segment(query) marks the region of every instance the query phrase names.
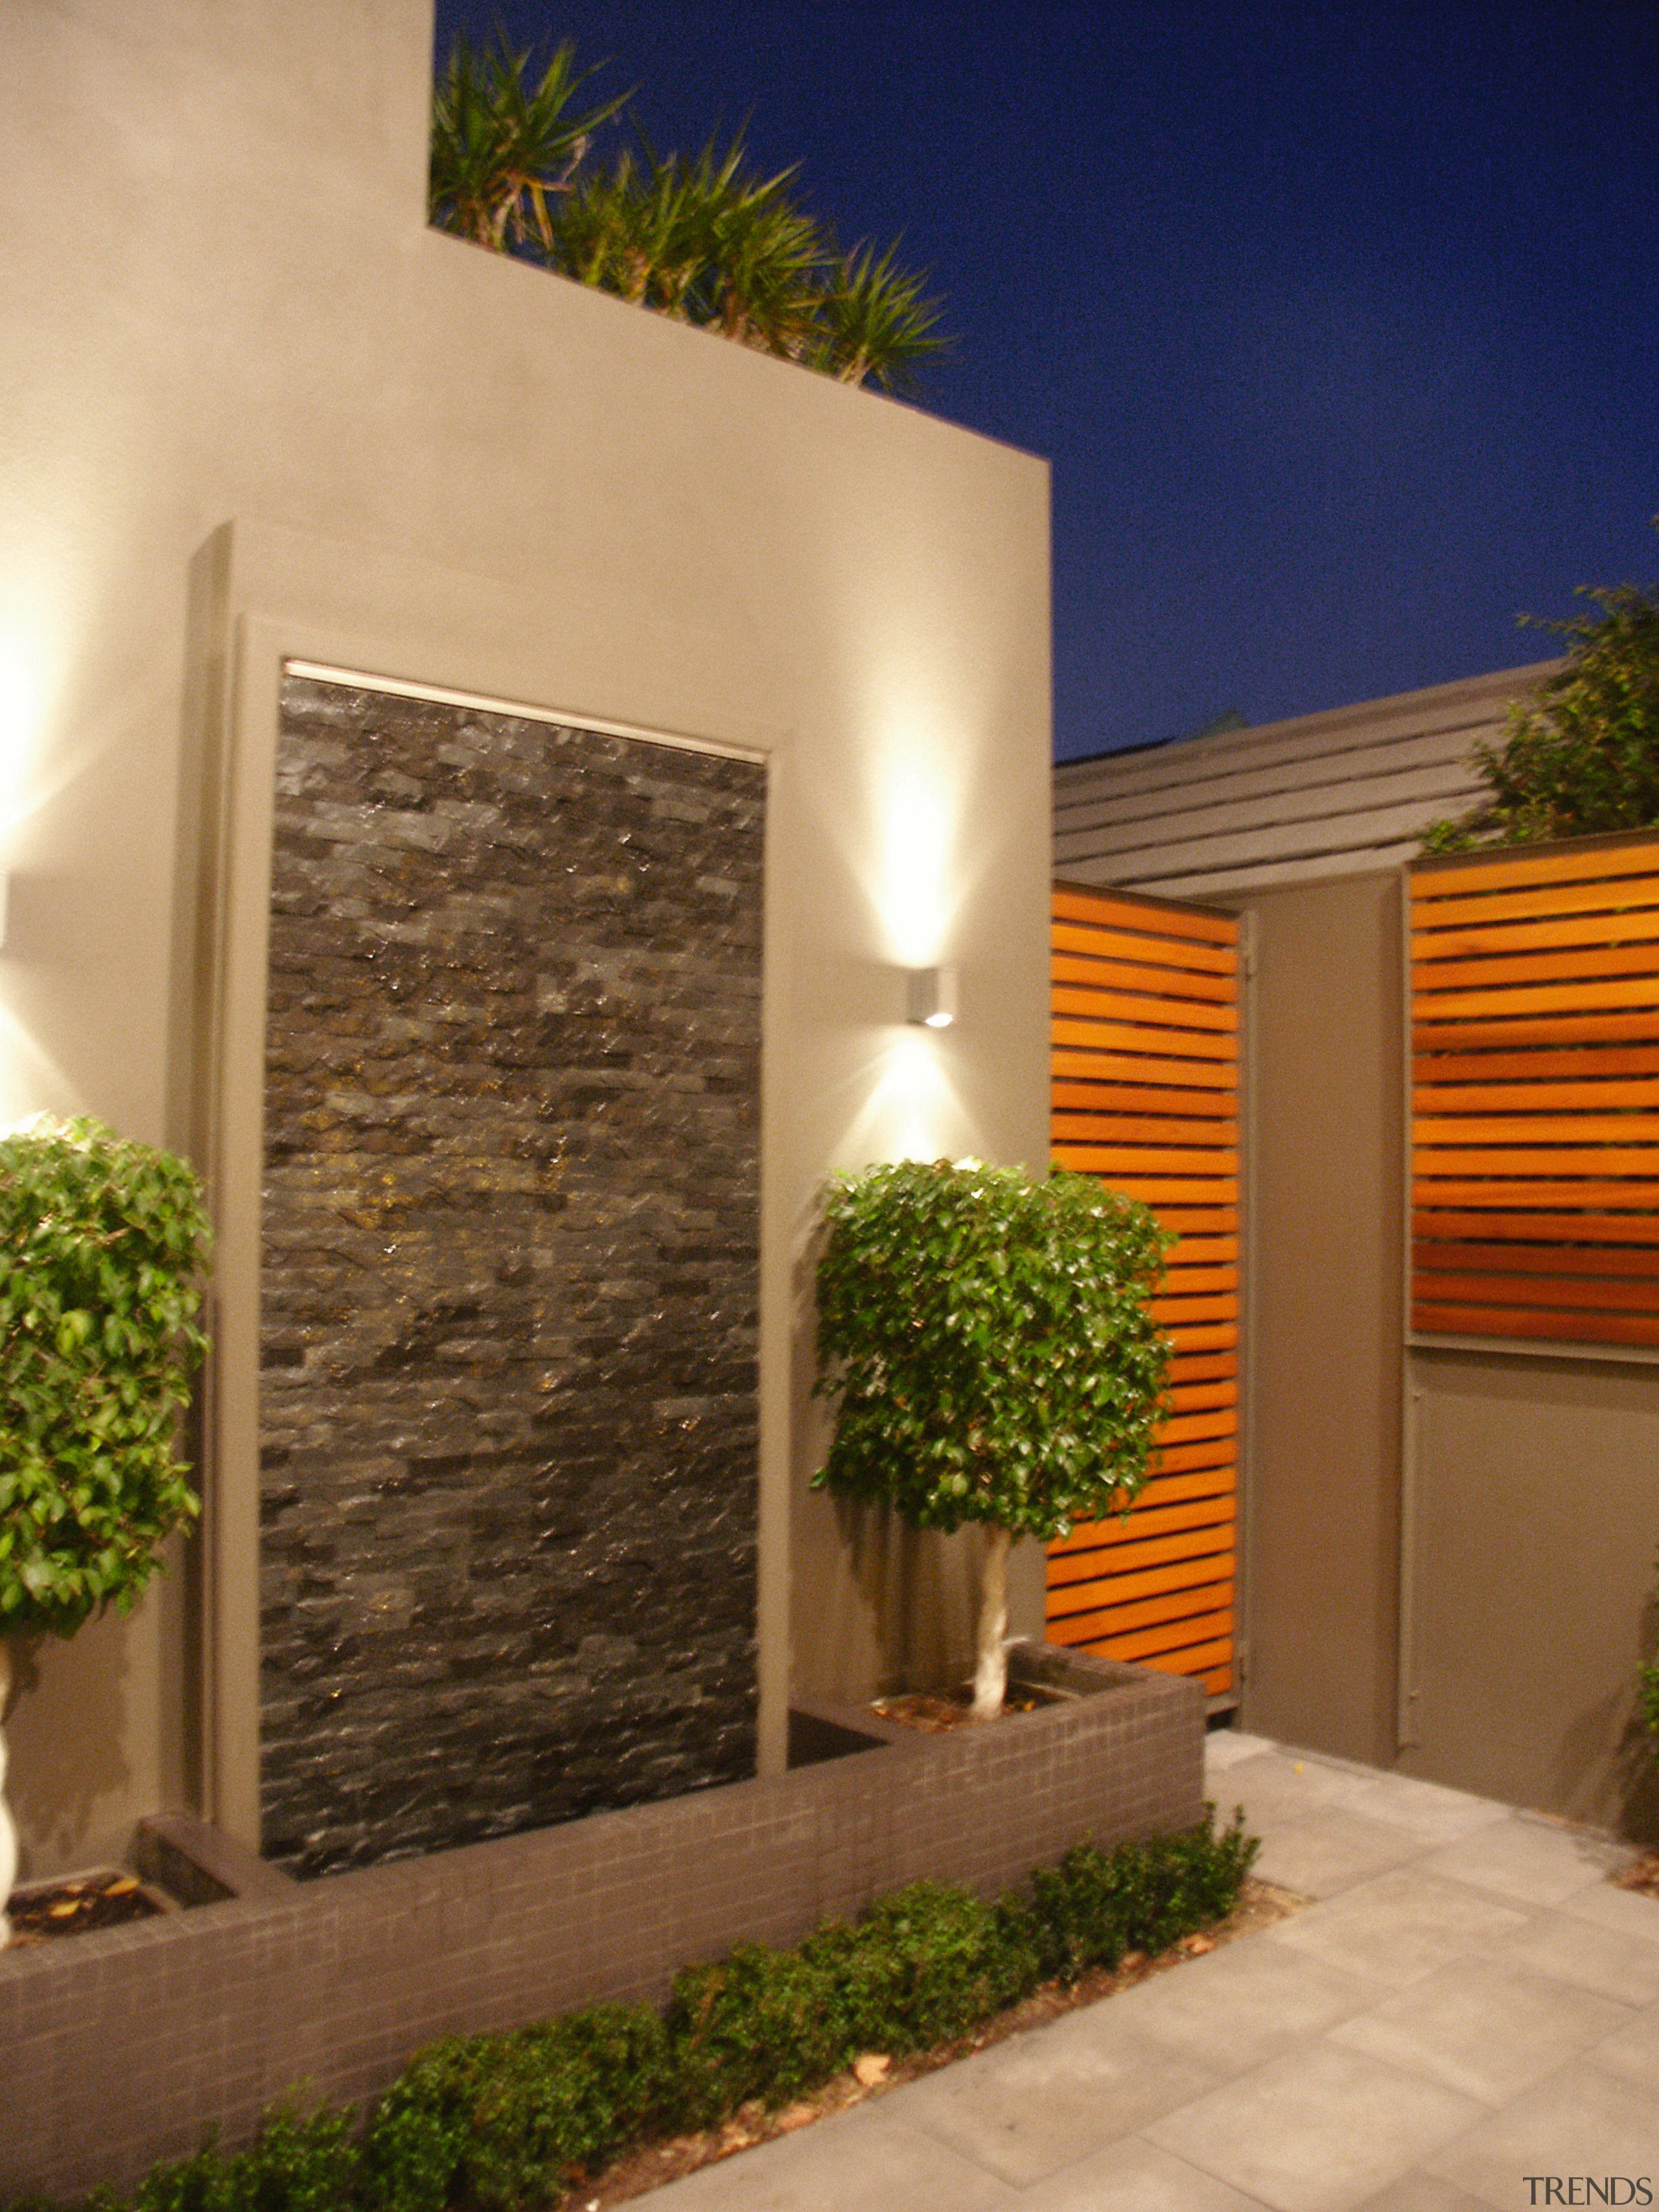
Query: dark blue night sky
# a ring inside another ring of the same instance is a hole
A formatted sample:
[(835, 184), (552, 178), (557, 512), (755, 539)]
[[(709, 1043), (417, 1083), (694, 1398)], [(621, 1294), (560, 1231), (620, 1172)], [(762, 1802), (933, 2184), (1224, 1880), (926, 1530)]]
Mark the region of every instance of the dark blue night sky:
[(929, 410), (1050, 459), (1054, 476), (1055, 751), (1061, 757), (1188, 732), (1231, 708), (1255, 724), (1547, 657), (1553, 641), (1516, 629), (1516, 613), (1571, 614), (1573, 586), (1659, 576), (1659, 0), (1440, 0), (1440, 5), (1067, 4), (919, 5), (896, 0), (439, 0), (436, 45), (501, 21), (520, 43), (570, 36), (605, 88), (640, 88), (634, 110), (654, 144), (688, 150), (744, 121), (758, 165), (804, 164), (801, 196), (849, 239), (898, 235), (947, 302), (955, 352), (925, 374)]

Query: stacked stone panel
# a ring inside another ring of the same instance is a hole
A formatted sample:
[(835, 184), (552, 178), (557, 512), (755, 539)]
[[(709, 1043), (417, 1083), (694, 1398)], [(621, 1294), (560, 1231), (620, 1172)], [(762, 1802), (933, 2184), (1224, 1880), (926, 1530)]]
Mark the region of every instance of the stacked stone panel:
[(261, 1802), (265, 1856), (304, 1875), (448, 1847), (740, 1778), (754, 1760), (759, 1024), (764, 770), (750, 762), (289, 676), (283, 684), (274, 843), (266, 1073), (261, 1395)]

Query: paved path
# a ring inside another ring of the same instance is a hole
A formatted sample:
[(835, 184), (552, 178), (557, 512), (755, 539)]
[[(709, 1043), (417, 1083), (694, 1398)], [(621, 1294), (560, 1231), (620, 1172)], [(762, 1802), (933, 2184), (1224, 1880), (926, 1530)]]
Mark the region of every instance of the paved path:
[[(1530, 2206), (1527, 2176), (1595, 2176), (1600, 2204), (1607, 2177), (1645, 2178), (1659, 2206), (1659, 1902), (1612, 1887), (1604, 1876), (1626, 1853), (1492, 1802), (1229, 1733), (1210, 1737), (1211, 1791), (1225, 1813), (1238, 1801), (1265, 1843), (1256, 1871), (1317, 1901), (1300, 1914), (1127, 1991), (653, 2193), (653, 2212), (1509, 2212)], [(1585, 2203), (1583, 2185), (1550, 2201)]]

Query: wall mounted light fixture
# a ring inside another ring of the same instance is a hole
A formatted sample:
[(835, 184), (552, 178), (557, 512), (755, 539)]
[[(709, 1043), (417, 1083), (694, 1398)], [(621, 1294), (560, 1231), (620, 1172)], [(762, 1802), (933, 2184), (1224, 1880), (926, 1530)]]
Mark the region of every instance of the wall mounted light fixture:
[(944, 966), (909, 969), (907, 975), (907, 1018), (909, 1023), (940, 1029), (952, 1025), (958, 1015), (958, 980), (956, 968)]
[(5, 871), (0, 869), (0, 950), (3, 950), (6, 938), (7, 917), (9, 878)]

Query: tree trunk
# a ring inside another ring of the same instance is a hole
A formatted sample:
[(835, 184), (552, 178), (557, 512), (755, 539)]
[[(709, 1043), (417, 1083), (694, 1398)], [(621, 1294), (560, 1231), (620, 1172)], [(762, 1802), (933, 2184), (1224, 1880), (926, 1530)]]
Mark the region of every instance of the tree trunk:
[(976, 1720), (994, 1720), (1002, 1711), (1006, 1679), (1006, 1570), (1012, 1540), (1009, 1531), (994, 1524), (987, 1528), (972, 1717)]

